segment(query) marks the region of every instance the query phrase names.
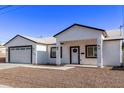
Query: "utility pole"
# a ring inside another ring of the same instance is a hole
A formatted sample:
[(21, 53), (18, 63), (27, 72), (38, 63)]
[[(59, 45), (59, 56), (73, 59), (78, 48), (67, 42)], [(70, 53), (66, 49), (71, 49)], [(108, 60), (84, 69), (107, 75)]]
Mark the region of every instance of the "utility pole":
[[(120, 30), (123, 38), (124, 26), (124, 11), (123, 4), (121, 8), (123, 9), (121, 9), (122, 11), (121, 10), (122, 14), (122, 25), (120, 26)], [(123, 57), (124, 54), (123, 49), (124, 45), (123, 47), (124, 42), (122, 40), (122, 54), (121, 52), (122, 56), (122, 66), (124, 66), (124, 57), (123, 59), (124, 55)]]

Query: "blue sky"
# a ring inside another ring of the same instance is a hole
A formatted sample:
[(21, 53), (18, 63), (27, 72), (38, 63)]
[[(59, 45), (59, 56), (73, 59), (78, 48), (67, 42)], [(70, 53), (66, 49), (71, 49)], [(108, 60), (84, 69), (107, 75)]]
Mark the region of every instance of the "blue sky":
[[(48, 36), (52, 36), (57, 33), (61, 31), (74, 23), (78, 23), (80, 24), (87, 25), (103, 29), (107, 30), (117, 28), (122, 24), (122, 6), (90, 6), (92, 5), (86, 6), (85, 5), (79, 6), (37, 6), (26, 6), (22, 5), (24, 6), (14, 6), (1, 10), (0, 11), (0, 31), (1, 35), (0, 36), (0, 40), (1, 42), (5, 42), (7, 41), (17, 34), (25, 35), (29, 36), (38, 37), (42, 36), (44, 37)], [(0, 8), (2, 7), (4, 6), (0, 6)]]

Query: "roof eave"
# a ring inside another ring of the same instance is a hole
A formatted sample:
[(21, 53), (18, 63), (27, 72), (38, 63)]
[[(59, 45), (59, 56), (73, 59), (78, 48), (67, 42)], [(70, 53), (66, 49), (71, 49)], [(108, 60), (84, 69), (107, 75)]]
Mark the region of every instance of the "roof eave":
[(120, 40), (124, 40), (124, 38), (117, 38), (115, 39), (104, 39), (104, 41), (113, 41)]
[(19, 36), (25, 39), (35, 43), (38, 44), (48, 45), (44, 43), (40, 43), (30, 39), (25, 37), (21, 35), (17, 35), (11, 39), (6, 43), (5, 42), (4, 47), (6, 45), (14, 39)]

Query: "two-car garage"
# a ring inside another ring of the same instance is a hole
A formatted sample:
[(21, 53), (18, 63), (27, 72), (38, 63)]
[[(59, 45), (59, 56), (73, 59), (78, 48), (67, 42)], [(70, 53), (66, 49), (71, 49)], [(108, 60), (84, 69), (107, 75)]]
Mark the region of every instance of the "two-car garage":
[(8, 53), (9, 62), (12, 63), (19, 63), (23, 64), (21, 63), (30, 64), (32, 63), (32, 46), (31, 45), (29, 46), (19, 46), (9, 47), (8, 50), (9, 50)]
[(52, 45), (56, 43), (56, 39), (52, 37), (42, 38), (36, 38), (25, 36), (17, 35), (14, 37), (6, 43), (4, 45), (6, 48), (6, 63), (11, 63), (26, 64), (47, 64), (49, 63), (48, 54), (48, 49), (47, 51), (48, 45), (51, 45), (52, 43)]

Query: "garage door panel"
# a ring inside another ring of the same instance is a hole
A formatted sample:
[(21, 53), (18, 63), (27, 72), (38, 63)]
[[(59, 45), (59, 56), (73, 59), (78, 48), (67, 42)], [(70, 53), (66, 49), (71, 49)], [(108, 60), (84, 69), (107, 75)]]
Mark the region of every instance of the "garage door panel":
[(13, 63), (31, 63), (31, 47), (27, 46), (29, 47), (24, 46), (26, 47), (18, 47), (10, 48), (10, 62)]

